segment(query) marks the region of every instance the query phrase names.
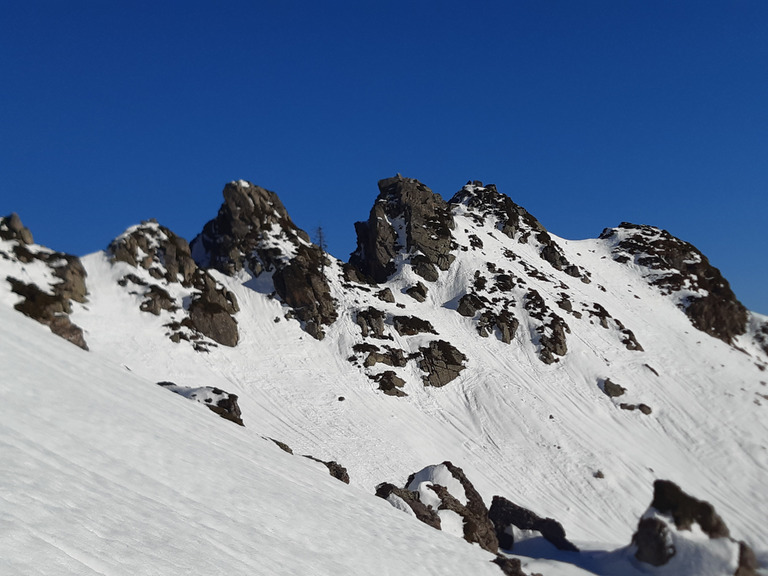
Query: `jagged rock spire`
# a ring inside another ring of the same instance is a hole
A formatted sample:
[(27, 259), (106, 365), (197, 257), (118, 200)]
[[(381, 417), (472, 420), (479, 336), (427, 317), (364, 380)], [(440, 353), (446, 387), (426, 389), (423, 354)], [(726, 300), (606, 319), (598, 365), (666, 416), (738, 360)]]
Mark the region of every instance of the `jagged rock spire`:
[(450, 252), (456, 248), (451, 232), (454, 227), (454, 221), (447, 203), (418, 180), (398, 176), (379, 181), (378, 185), (380, 192), (367, 221), (355, 223), (357, 235), (357, 250), (350, 255), (350, 263), (377, 282), (383, 282), (396, 271), (395, 257), (403, 250), (411, 254), (410, 262), (416, 273), (431, 282), (438, 278), (437, 269), (446, 270), (456, 257)]
[(322, 339), (324, 335), (322, 327), (336, 321), (337, 314), (325, 273), (326, 254), (321, 248), (310, 242), (309, 235), (294, 224), (276, 193), (240, 180), (226, 185), (223, 191), (224, 201), (215, 219), (208, 222), (201, 233), (191, 242), (192, 254), (200, 265), (214, 268), (227, 275), (233, 275), (243, 271), (255, 276), (271, 272), (275, 291), (286, 304), (293, 308), (293, 314), (302, 324), (304, 329), (315, 338)]

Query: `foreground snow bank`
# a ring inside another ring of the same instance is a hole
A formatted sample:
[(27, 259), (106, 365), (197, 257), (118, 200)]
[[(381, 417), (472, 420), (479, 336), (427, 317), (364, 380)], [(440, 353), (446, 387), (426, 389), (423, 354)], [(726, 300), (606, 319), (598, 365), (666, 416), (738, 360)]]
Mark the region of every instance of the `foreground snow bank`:
[[(0, 307), (0, 358), (4, 384), (0, 392), (0, 443), (3, 456), (0, 481), (0, 574), (215, 574), (486, 574), (498, 576), (500, 569), (490, 563), (494, 556), (408, 518), (377, 497), (344, 485), (302, 460), (291, 457), (253, 431), (224, 422), (196, 403), (190, 403), (66, 343), (14, 312)], [(135, 402), (137, 388), (146, 402)]]

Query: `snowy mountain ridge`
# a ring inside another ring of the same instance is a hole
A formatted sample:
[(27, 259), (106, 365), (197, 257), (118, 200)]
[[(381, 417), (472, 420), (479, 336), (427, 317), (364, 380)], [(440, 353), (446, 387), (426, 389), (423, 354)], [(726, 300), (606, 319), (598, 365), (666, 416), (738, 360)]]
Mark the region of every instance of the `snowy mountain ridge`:
[[(263, 436), (281, 441), (297, 452), (346, 467), (352, 489), (373, 495), (384, 482), (396, 489), (384, 497), (420, 527), (408, 502), (420, 501), (443, 530), (471, 540), (467, 526), (481, 524), (495, 495), (560, 524), (582, 553), (559, 551), (529, 529), (509, 528), (515, 545), (504, 550), (523, 560), (523, 570), (555, 574), (747, 574), (738, 541), (750, 546), (764, 565), (768, 560), (767, 504), (768, 427), (762, 414), (768, 402), (768, 318), (746, 310), (702, 253), (663, 230), (624, 223), (593, 240), (569, 241), (551, 234), (527, 211), (489, 185), (469, 183), (448, 202), (417, 181), (399, 176), (383, 180), (368, 221), (357, 223), (358, 247), (347, 264), (332, 257), (294, 225), (277, 195), (242, 180), (226, 185), (221, 211), (190, 244), (156, 222), (144, 222), (119, 235), (106, 251), (75, 259), (36, 246), (17, 216), (0, 222), (0, 303), (52, 326), (63, 323), (79, 328), (91, 359), (144, 383), (168, 382), (187, 390), (207, 387), (235, 397), (251, 442)], [(670, 480), (695, 497), (712, 504), (729, 529), (728, 542), (700, 537), (688, 524), (653, 525), (677, 552), (657, 567), (638, 559), (638, 523), (650, 504), (655, 480)], [(443, 461), (459, 466), (485, 505), (473, 507), (446, 473), (419, 483), (405, 479)], [(87, 291), (56, 288), (79, 274), (55, 272), (60, 262), (80, 262)], [(52, 380), (65, 350), (56, 344), (56, 361), (45, 365), (44, 374)], [(13, 331), (28, 331), (23, 320), (5, 314)], [(52, 339), (33, 331), (26, 341), (39, 340), (46, 351)], [(193, 411), (208, 426), (233, 426)], [(21, 371), (25, 380), (35, 379), (32, 365)], [(489, 549), (491, 535), (473, 541)]]

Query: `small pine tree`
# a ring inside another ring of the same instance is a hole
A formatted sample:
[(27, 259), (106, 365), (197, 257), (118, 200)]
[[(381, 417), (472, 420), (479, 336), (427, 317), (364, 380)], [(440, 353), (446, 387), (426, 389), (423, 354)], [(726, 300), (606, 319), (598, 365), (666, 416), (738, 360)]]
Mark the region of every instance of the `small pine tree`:
[(315, 237), (315, 243), (320, 250), (320, 269), (321, 273), (324, 273), (327, 248), (324, 232), (322, 226), (318, 226), (316, 230)]

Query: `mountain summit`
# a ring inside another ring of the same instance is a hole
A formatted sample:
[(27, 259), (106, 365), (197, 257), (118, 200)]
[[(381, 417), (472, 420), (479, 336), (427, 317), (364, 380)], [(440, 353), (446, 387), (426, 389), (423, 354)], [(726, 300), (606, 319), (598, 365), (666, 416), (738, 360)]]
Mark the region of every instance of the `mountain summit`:
[[(106, 437), (117, 449), (108, 464), (125, 477), (127, 530), (149, 531), (153, 523), (137, 525), (142, 511), (198, 519), (170, 551), (144, 543), (158, 558), (167, 553), (182, 565), (224, 566), (230, 574), (259, 572), (250, 558), (261, 557), (278, 573), (474, 573), (750, 575), (768, 563), (768, 418), (768, 318), (744, 308), (720, 272), (694, 246), (656, 227), (623, 223), (585, 241), (560, 238), (493, 185), (471, 180), (447, 201), (417, 180), (398, 175), (381, 181), (368, 220), (356, 223), (357, 247), (346, 263), (327, 253), (294, 224), (277, 194), (241, 179), (225, 185), (220, 211), (190, 243), (151, 219), (120, 233), (105, 250), (79, 258), (37, 245), (17, 214), (0, 219), (0, 305), (4, 320), (2, 361), (13, 378), (5, 400), (14, 411), (6, 432), (20, 466), (0, 486), (31, 493), (9, 525), (14, 538), (0, 548), (18, 574), (62, 562), (58, 552), (69, 550), (102, 573), (152, 573), (117, 522), (87, 515), (83, 530), (52, 534), (35, 521), (68, 492), (81, 507), (89, 490), (105, 510), (118, 514), (109, 492), (97, 487), (87, 454), (104, 454)], [(159, 508), (144, 497), (143, 483), (180, 489), (180, 501)], [(68, 472), (64, 486), (37, 478), (57, 476), (59, 457), (91, 472)], [(447, 550), (436, 529), (453, 536), (444, 563), (427, 550)], [(315, 565), (282, 554), (287, 550), (319, 554)], [(257, 549), (240, 535), (245, 530), (273, 542)], [(117, 560), (100, 563), (83, 552), (91, 548)], [(167, 522), (157, 519), (158, 539), (170, 538)], [(176, 427), (196, 439), (190, 444), (170, 435)], [(306, 517), (314, 499), (324, 518)], [(38, 555), (39, 539), (59, 544)], [(377, 550), (374, 568), (366, 558), (366, 547)], [(48, 396), (67, 409), (60, 413), (45, 402)], [(57, 433), (72, 440), (79, 448), (55, 441)], [(45, 434), (33, 432), (38, 411)], [(353, 542), (357, 552), (340, 545), (340, 539)], [(37, 366), (31, 357), (52, 358)]]

